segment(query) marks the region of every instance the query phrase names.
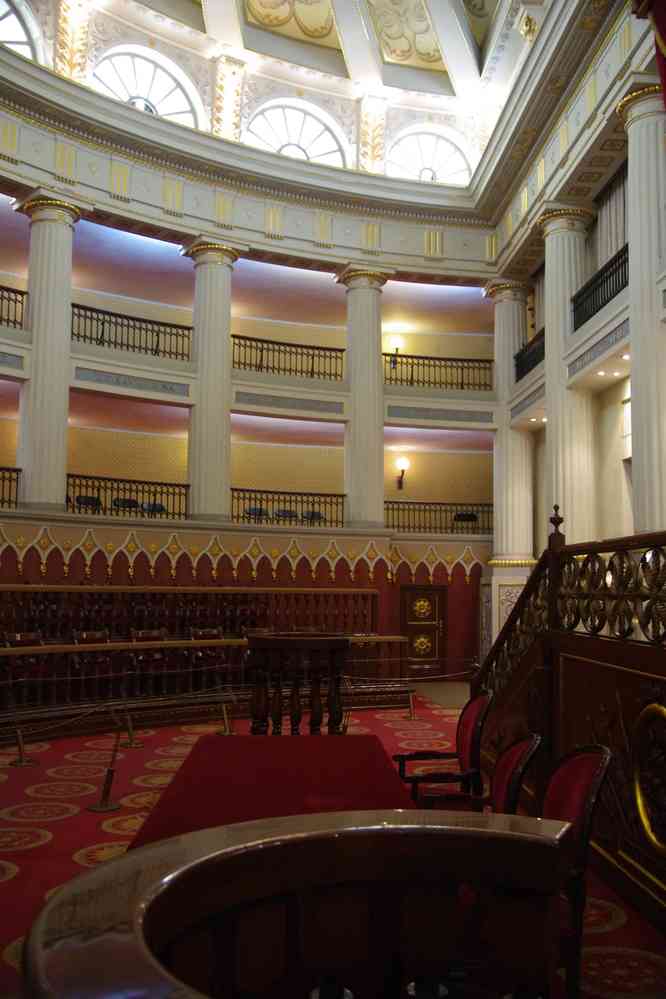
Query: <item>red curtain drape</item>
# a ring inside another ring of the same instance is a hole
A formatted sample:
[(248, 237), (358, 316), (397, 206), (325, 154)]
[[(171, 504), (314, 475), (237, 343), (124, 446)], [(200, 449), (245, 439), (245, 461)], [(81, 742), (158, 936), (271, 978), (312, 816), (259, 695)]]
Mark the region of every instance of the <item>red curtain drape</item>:
[(654, 27), (656, 43), (656, 58), (661, 79), (665, 108), (666, 106), (666, 0), (633, 0), (633, 13), (640, 18), (650, 18)]

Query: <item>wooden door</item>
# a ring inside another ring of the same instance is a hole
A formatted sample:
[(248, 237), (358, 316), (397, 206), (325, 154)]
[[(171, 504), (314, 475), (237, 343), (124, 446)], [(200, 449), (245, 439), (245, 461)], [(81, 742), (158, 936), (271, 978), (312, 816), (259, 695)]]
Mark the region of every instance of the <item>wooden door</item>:
[(403, 659), (403, 672), (405, 676), (414, 679), (426, 679), (431, 676), (445, 673), (446, 646), (445, 621), (446, 587), (428, 586), (402, 586), (401, 591), (401, 613), (402, 633), (407, 636), (408, 642)]

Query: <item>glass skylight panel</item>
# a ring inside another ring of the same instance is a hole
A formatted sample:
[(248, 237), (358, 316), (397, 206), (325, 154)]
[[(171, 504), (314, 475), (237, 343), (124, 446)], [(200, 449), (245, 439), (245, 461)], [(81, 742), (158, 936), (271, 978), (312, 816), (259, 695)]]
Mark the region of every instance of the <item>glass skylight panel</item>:
[(197, 120), (193, 105), (184, 87), (174, 75), (148, 55), (135, 52), (115, 51), (104, 57), (95, 69), (92, 80), (97, 89), (129, 104), (139, 110), (165, 117), (180, 124), (197, 127)]
[(258, 111), (248, 125), (245, 135), (246, 140), (252, 144), (292, 158), (315, 161), (337, 166), (345, 166), (345, 156), (341, 145), (331, 128), (315, 114), (304, 108), (289, 104), (276, 104)]
[(32, 41), (23, 22), (12, 5), (5, 0), (0, 0), (0, 43), (21, 55), (32, 59), (36, 58)]
[(424, 130), (410, 133), (396, 141), (388, 153), (386, 164), (386, 173), (391, 176), (431, 183), (466, 185), (471, 177), (471, 170), (464, 154), (451, 140), (435, 132)]

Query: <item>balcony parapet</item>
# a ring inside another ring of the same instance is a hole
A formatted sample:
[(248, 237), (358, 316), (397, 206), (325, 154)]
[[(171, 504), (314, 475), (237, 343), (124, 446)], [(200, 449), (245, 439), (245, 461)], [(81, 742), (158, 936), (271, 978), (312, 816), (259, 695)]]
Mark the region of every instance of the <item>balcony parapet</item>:
[(189, 485), (154, 481), (74, 474), (67, 474), (66, 508), (73, 513), (117, 517), (136, 517), (166, 520), (184, 520), (188, 515)]
[(489, 359), (465, 358), (450, 358), (422, 355), (409, 355), (394, 353), (383, 353), (385, 385), (394, 385), (410, 387), (422, 387), (441, 390), (468, 391), (481, 391), (488, 392), (493, 390), (493, 361)]

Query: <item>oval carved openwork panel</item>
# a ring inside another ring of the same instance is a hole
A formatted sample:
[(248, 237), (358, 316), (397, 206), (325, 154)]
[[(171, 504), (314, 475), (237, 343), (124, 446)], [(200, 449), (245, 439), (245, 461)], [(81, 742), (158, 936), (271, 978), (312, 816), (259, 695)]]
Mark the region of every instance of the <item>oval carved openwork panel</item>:
[(644, 708), (637, 720), (633, 735), (634, 777), (634, 794), (642, 828), (652, 847), (663, 856), (666, 856), (666, 706), (657, 703), (653, 703)]

